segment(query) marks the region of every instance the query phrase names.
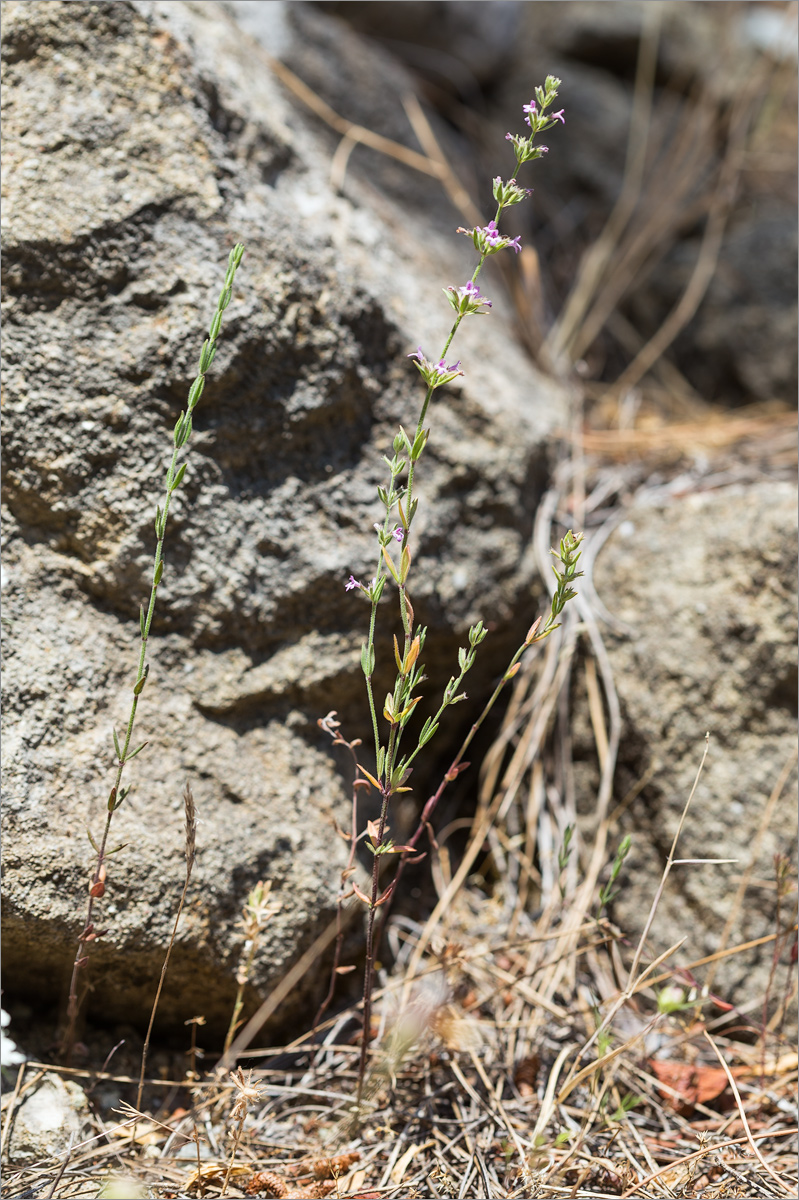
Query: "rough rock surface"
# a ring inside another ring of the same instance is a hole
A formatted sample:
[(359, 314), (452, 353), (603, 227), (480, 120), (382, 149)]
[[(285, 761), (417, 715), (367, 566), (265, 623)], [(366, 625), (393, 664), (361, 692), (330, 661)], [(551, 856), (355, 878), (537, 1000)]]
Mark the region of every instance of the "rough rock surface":
[(17, 1166), (62, 1156), (67, 1152), (71, 1142), (77, 1143), (88, 1131), (90, 1115), (85, 1093), (79, 1085), (52, 1072), (46, 1072), (36, 1084), (25, 1092), (14, 1111), (6, 1153), (8, 1164)]
[[(191, 780), (200, 816), (197, 866), (160, 1009), (163, 1020), (177, 1025), (200, 1012), (217, 1027), (228, 1019), (240, 946), (239, 907), (256, 879), (269, 878), (282, 908), (268, 928), (252, 981), (262, 994), (330, 919), (344, 850), (331, 824), (348, 791), (315, 720), (334, 707), (347, 717), (349, 736), (365, 731), (358, 654), (366, 609), (342, 587), (347, 574), (372, 575), (375, 492), (396, 422), (412, 423), (419, 400), (419, 377), (405, 357), (420, 341), (434, 354), (449, 323), (440, 287), (466, 279), (474, 254), (466, 238), (442, 237), (351, 168), (343, 195), (330, 190), (328, 145), (281, 89), (260, 52), (218, 4), (9, 2), (4, 5), (5, 559), (5, 687), (4, 988), (39, 1001), (62, 997), (85, 902), (91, 855), (84, 826), (99, 832), (111, 783), (111, 728), (126, 721), (137, 649), (139, 604), (148, 596), (154, 518), (174, 423), (181, 410), (232, 243), (244, 239), (248, 249), (190, 445), (188, 473), (171, 515), (162, 586), (137, 734), (150, 745), (129, 769), (134, 791), (114, 819), (112, 841), (128, 845), (109, 865), (109, 886), (97, 919), (110, 930), (93, 952), (87, 1010), (100, 1018), (142, 1021), (149, 1008), (182, 881), (182, 788)], [(495, 629), (481, 668), (483, 682), (497, 672), (514, 629), (529, 624), (533, 562), (526, 550), (541, 480), (543, 438), (564, 419), (564, 396), (534, 373), (503, 327), (500, 297), (490, 318), (472, 322), (458, 346), (468, 377), (437, 403), (421, 477), (414, 603), (440, 646), (430, 659), (431, 691), (449, 676), (463, 627), (480, 615)], [(401, 89), (401, 70), (376, 74), (386, 89)]]
[[(653, 930), (653, 943), (659, 951), (686, 935), (680, 958), (685, 963), (717, 950), (741, 876), (755, 856), (752, 880), (729, 940), (730, 946), (771, 933), (774, 927), (774, 854), (794, 854), (796, 837), (795, 770), (788, 779), (771, 821), (754, 851), (766, 803), (784, 767), (796, 753), (797, 684), (796, 573), (797, 491), (793, 484), (775, 482), (690, 495), (658, 507), (636, 504), (600, 554), (594, 576), (598, 594), (610, 611), (633, 629), (630, 637), (607, 636), (625, 723), (617, 785), (619, 800), (651, 769), (652, 777), (623, 817), (624, 831), (633, 836), (633, 849), (625, 867), (625, 886), (616, 903), (616, 916), (623, 928), (639, 933), (649, 910), (656, 884), (703, 754), (705, 733), (710, 732), (710, 751), (678, 847), (677, 857), (737, 859), (728, 865), (684, 865), (673, 868)], [(738, 1002), (751, 999), (765, 988), (773, 947), (734, 957), (720, 968), (717, 980)]]

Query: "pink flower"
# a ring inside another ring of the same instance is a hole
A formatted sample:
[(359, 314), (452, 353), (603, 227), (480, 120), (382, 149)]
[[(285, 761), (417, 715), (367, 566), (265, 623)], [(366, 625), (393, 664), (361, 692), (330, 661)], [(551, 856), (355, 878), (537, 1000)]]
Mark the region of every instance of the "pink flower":
[(420, 346), (416, 352), (407, 356), (417, 360), (415, 364), (430, 388), (435, 388), (451, 382), (458, 376), (463, 374), (460, 361), (450, 365), (446, 364), (444, 358), (435, 364), (429, 362), (424, 355)]
[(465, 315), (473, 313), (484, 314), (491, 308), (491, 301), (485, 298), (481, 293), (478, 285), (470, 280), (464, 286), (456, 288), (451, 286), (444, 290), (451, 305), (458, 314)]

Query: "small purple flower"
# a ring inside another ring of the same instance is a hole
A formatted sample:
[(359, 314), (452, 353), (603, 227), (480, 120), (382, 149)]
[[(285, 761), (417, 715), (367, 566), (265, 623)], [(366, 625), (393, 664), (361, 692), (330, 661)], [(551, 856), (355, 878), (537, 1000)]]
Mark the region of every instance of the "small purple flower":
[(521, 249), (519, 237), (511, 239), (500, 234), (495, 220), (491, 220), (485, 227), (476, 227), (470, 230), (460, 228), (458, 231), (472, 237), (476, 249), (484, 256), (495, 253), (507, 247), (511, 247), (517, 252)]
[(355, 576), (350, 575), (349, 580), (345, 584), (345, 590), (348, 591), (358, 589), (362, 589), (363, 585), (358, 581), (353, 577)]
[(402, 526), (398, 524), (392, 532), (391, 536), (398, 542), (402, 542), (404, 536), (404, 532)]
[(492, 302), (484, 297), (481, 293), (478, 285), (470, 280), (464, 286), (456, 288), (451, 286), (444, 290), (453, 309), (460, 315), (465, 315), (473, 313), (484, 314), (491, 308)]
[(515, 178), (511, 178), (505, 183), (499, 175), (493, 181), (493, 194), (495, 198), (502, 207), (513, 205), (520, 202), (532, 194), (532, 190), (519, 187)]
[(498, 247), (502, 238), (500, 234), (495, 220), (491, 220), (486, 227), (478, 228), (475, 232), (481, 232), (485, 237), (487, 244), (492, 247)]
[(513, 249), (517, 253), (519, 253), (521, 249), (520, 240), (520, 235), (515, 238), (506, 242), (507, 247)]
[(556, 113), (552, 113), (550, 119), (555, 120), (560, 120), (564, 125), (565, 123), (564, 110), (560, 110), (560, 111)]
[(408, 357), (417, 360), (415, 364), (430, 388), (435, 388), (451, 382), (458, 376), (463, 374), (459, 360), (456, 364), (447, 365), (444, 359), (440, 360), (437, 364), (432, 364), (426, 359), (420, 346), (415, 353), (409, 354)]

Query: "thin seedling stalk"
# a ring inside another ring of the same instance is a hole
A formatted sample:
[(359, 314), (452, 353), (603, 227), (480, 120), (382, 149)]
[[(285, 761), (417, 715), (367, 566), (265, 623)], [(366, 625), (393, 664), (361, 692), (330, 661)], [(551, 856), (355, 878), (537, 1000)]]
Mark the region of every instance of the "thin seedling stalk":
[(244, 252), (244, 246), (239, 242), (230, 253), (225, 279), (207, 337), (200, 352), (197, 374), (190, 388), (185, 412), (181, 413), (174, 430), (172, 455), (166, 476), (163, 501), (156, 509), (155, 526), (156, 540), (150, 596), (146, 611), (140, 610), (140, 650), (131, 706), (122, 746), (114, 729), (113, 736), (117, 765), (114, 782), (109, 795), (103, 832), (99, 845), (89, 832), (89, 838), (96, 854), (84, 926), (78, 940), (69, 989), (66, 1030), (62, 1043), (62, 1052), (68, 1061), (74, 1043), (79, 1006), (78, 993), (78, 972), (88, 964), (87, 946), (105, 932), (96, 931), (93, 924), (94, 902), (105, 894), (106, 860), (124, 847), (108, 851), (108, 841), (113, 815), (124, 801), (130, 789), (121, 787), (125, 766), (144, 749), (145, 743), (130, 751), (139, 700), (150, 672), (146, 657), (158, 589), (164, 570), (163, 550), (169, 510), (173, 494), (184, 480), (186, 462), (178, 466), (179, 453), (187, 444), (192, 432), (192, 414), (202, 395), (207, 373), (214, 361), (223, 313), (231, 301), (234, 278)]
[(230, 1117), (236, 1124), (231, 1155), (220, 1194), (223, 1198), (226, 1194), (242, 1135), (244, 1124), (250, 1105), (257, 1103), (261, 1098), (261, 1093), (258, 1085), (252, 1083), (252, 1071), (248, 1072), (246, 1078), (240, 1066), (237, 1073), (231, 1073), (230, 1077), (237, 1094), (236, 1100)]
[(235, 1133), (233, 1145), (222, 1188), (220, 1193), (220, 1197), (225, 1197), (235, 1162), (236, 1156), (241, 1139), (246, 1113), (239, 1118)]
[[(160, 998), (188, 889), (196, 854), (196, 811), (190, 785), (186, 783), (184, 793), (185, 829), (185, 850), (186, 866), (184, 883), (172, 932), (164, 960), (144, 1042), (136, 1102), (136, 1108), (140, 1110), (144, 1084), (147, 1059), (152, 1031)], [(132, 1140), (135, 1141), (135, 1124), (132, 1133)]]
[(271, 881), (259, 881), (249, 893), (243, 912), (245, 943), (243, 955), (237, 974), (237, 992), (233, 1010), (223, 1048), (223, 1057), (227, 1054), (239, 1023), (239, 1017), (244, 1004), (244, 993), (263, 929), (267, 922), (280, 908), (280, 904), (274, 905), (270, 903)]

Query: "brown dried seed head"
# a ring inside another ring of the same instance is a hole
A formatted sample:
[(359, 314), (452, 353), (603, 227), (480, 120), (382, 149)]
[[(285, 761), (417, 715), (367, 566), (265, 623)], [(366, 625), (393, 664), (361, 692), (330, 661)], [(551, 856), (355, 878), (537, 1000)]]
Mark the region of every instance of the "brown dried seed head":
[(184, 801), (186, 832), (185, 847), (185, 853), (187, 864), (187, 871), (191, 872), (194, 863), (196, 850), (196, 810), (190, 786), (187, 781), (184, 791)]
[(355, 1151), (328, 1158), (313, 1161), (312, 1171), (317, 1180), (322, 1180), (333, 1178), (345, 1173), (361, 1156), (359, 1151)]
[(288, 1187), (281, 1177), (273, 1172), (266, 1171), (254, 1174), (248, 1182), (245, 1189), (248, 1195), (254, 1195), (263, 1190), (270, 1196), (282, 1200), (291, 1196)]
[(99, 898), (103, 896), (105, 892), (106, 868), (104, 864), (102, 864), (96, 874), (92, 879), (89, 886), (89, 895), (95, 898)]

